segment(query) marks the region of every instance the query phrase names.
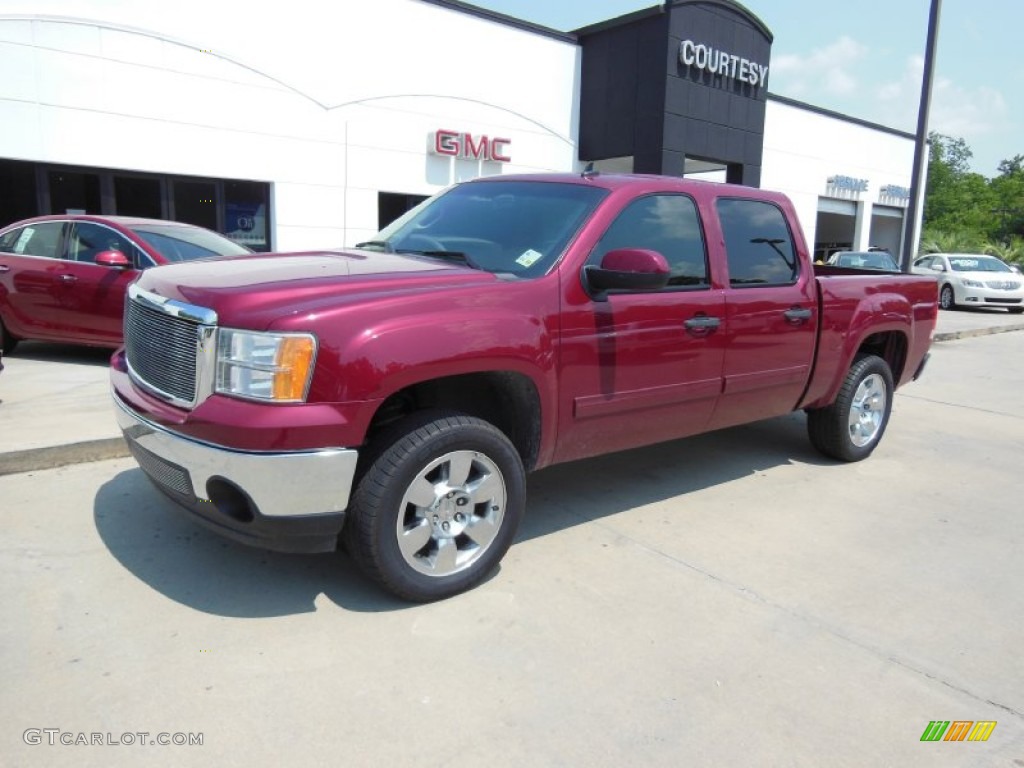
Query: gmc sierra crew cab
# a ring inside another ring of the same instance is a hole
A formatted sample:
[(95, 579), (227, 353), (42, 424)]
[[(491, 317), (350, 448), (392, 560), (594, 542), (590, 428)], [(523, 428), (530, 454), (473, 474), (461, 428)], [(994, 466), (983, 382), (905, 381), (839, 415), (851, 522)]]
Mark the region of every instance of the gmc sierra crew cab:
[(937, 315), (936, 280), (927, 277), (813, 266), (791, 202), (781, 193), (666, 177), (583, 173), (479, 178), (446, 189), (356, 247), (320, 252), (248, 255), (153, 268), (130, 286), (125, 315), (125, 345), (111, 358), (112, 391), (119, 423), (137, 462), (157, 487), (201, 522), (238, 541), (283, 551), (320, 552), (344, 546), (365, 573), (405, 600), (432, 601), (472, 588), (492, 570), (511, 545), (526, 502), (526, 473), (539, 468), (804, 410), (812, 445), (835, 460), (858, 461), (873, 452), (887, 427), (895, 389), (922, 373)]

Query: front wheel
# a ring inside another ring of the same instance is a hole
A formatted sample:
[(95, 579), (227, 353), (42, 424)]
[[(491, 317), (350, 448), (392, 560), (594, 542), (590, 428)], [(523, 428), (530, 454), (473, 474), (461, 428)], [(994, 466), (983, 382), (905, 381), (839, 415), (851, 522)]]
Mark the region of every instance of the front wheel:
[(863, 355), (856, 358), (846, 376), (835, 401), (828, 407), (808, 411), (808, 433), (813, 446), (826, 456), (845, 461), (858, 461), (869, 456), (882, 438), (890, 416), (894, 389), (892, 374), (888, 365), (882, 358), (874, 355)]
[(1011, 314), (1019, 314), (1024, 313), (1024, 307), (1018, 307), (1009, 307), (1007, 311)]
[(391, 430), (357, 485), (348, 513), (343, 535), (346, 549), (364, 572), (394, 594), (407, 600), (423, 602), (445, 598), (476, 586), (492, 571), (510, 547), (525, 506), (525, 472), (517, 451), (505, 435), (486, 421), (456, 413), (413, 417), (397, 430)]
[(953, 288), (947, 284), (942, 287), (939, 297), (939, 305), (941, 309), (948, 310), (952, 310), (956, 308), (955, 295)]

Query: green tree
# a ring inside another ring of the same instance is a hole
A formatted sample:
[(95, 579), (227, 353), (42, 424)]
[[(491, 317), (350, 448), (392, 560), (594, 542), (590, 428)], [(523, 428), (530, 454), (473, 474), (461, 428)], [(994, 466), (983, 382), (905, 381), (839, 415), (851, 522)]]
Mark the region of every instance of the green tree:
[(1006, 246), (1008, 255), (1019, 254), (1020, 237), (1024, 235), (1024, 155), (1017, 155), (1000, 163), (998, 176), (992, 179), (970, 171), (971, 150), (963, 139), (932, 132), (929, 137), (930, 145), (921, 252), (948, 251), (977, 251), (985, 247), (990, 250)]

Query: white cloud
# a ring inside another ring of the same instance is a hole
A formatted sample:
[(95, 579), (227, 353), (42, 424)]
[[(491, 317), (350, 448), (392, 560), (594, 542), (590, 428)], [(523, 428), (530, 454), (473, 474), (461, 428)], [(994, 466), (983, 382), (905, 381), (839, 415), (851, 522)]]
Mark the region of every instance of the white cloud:
[(869, 48), (846, 35), (825, 46), (812, 50), (808, 55), (788, 54), (774, 56), (772, 64), (772, 91), (789, 95), (799, 95), (825, 93), (832, 96), (853, 94), (859, 89), (859, 82), (855, 74), (859, 68), (857, 63), (868, 54)]
[[(983, 136), (997, 130), (1005, 124), (1009, 112), (1008, 106), (1001, 92), (987, 85), (971, 88), (959, 84), (948, 78), (936, 77), (933, 83), (929, 125), (930, 129), (953, 137)], [(901, 118), (898, 122), (916, 124), (923, 74), (923, 59), (919, 55), (908, 58), (902, 77), (898, 80), (884, 83), (878, 87), (875, 95)]]

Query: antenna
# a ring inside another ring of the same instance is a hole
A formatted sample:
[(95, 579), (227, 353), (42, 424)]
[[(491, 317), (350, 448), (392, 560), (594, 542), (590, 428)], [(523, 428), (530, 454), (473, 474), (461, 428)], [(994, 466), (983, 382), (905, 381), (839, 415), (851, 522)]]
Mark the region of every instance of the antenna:
[(590, 178), (598, 175), (600, 172), (594, 169), (594, 162), (590, 160), (581, 175), (584, 178)]

